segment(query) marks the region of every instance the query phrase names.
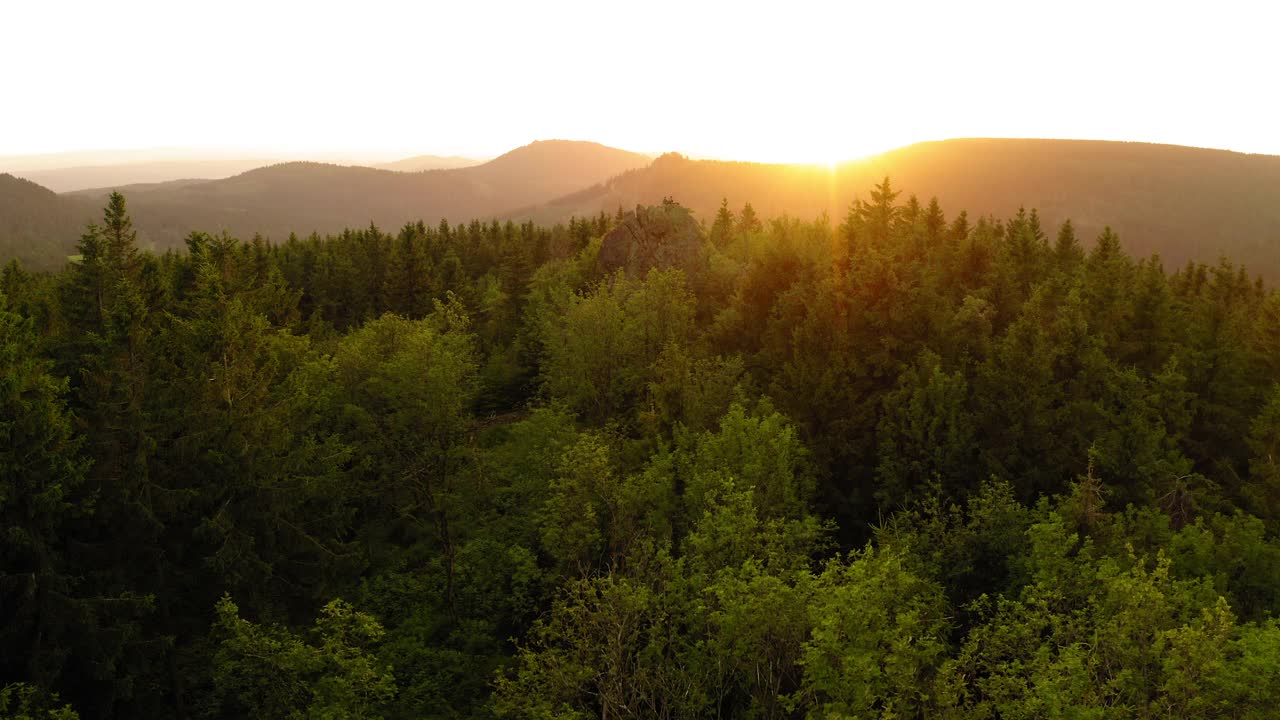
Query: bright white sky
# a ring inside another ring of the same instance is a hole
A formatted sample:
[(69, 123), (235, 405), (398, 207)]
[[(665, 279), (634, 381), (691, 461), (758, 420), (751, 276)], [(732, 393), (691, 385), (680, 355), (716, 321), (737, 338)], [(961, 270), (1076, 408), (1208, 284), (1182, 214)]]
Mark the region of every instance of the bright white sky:
[(347, 152), (489, 156), (544, 138), (586, 139), (633, 150), (764, 161), (822, 162), (849, 158), (921, 140), (979, 136), (1140, 140), (1280, 154), (1280, 7), (1268, 0), (1196, 2), (983, 2), (972, 0), (937, 2), (621, 2), (481, 1), (418, 2), (218, 0), (0, 0), (0, 156), (91, 149), (191, 147), (264, 153)]

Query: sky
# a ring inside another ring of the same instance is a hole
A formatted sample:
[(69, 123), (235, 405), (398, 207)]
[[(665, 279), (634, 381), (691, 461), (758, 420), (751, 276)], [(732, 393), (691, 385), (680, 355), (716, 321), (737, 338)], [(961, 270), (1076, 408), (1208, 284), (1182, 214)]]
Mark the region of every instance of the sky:
[(835, 162), (915, 142), (956, 137), (1035, 137), (1139, 140), (1280, 155), (1280, 43), (1273, 41), (1280, 10), (1261, 0), (1200, 2), (935, 2), (553, 2), (433, 2), (224, 0), (200, 3), (175, 0), (0, 0), (0, 155), (134, 148), (190, 148), (255, 154), (362, 153), (387, 157), (421, 154), (489, 157), (538, 139), (587, 139), (631, 150), (770, 162)]

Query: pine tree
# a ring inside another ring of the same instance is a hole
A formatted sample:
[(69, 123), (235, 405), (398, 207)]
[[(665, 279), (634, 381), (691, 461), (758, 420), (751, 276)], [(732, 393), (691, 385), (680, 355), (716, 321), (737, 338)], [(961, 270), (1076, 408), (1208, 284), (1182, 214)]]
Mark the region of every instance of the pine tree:
[[(92, 528), (84, 530), (87, 541), (79, 544), (74, 562), (84, 564), (86, 584), (104, 597), (122, 597), (110, 614), (120, 621), (150, 609), (150, 596), (163, 595), (165, 554), (159, 540), (172, 513), (176, 512), (180, 501), (153, 476), (153, 455), (157, 445), (156, 425), (151, 412), (153, 348), (150, 341), (153, 329), (149, 301), (155, 298), (155, 278), (147, 274), (148, 262), (136, 251), (136, 236), (122, 195), (113, 192), (104, 211), (103, 225), (91, 225), (79, 244), (82, 259), (62, 284), (63, 313), (69, 325), (60, 353), (60, 369), (71, 377), (72, 403), (85, 438), (85, 452), (93, 460), (87, 476), (87, 490), (96, 497)], [(119, 693), (123, 700), (132, 693), (130, 679), (112, 677), (133, 631), (118, 627), (114, 642), (85, 661), (108, 682), (108, 695)], [(137, 644), (129, 649), (140, 672), (163, 657), (163, 647), (158, 644)]]
[(723, 247), (730, 239), (735, 223), (735, 218), (733, 213), (728, 207), (727, 198), (724, 198), (718, 210), (710, 232), (710, 240), (717, 246)]
[(425, 252), (423, 235), (412, 225), (406, 225), (400, 232), (395, 242), (393, 260), (387, 273), (385, 294), (389, 311), (414, 319), (423, 317), (430, 309), (430, 300), (432, 296), (430, 261)]
[(931, 243), (936, 243), (942, 238), (946, 228), (946, 219), (936, 196), (931, 198), (925, 213), (924, 223), (927, 235)]
[(45, 687), (61, 679), (68, 654), (91, 635), (79, 621), (93, 613), (76, 576), (82, 569), (71, 566), (65, 549), (71, 534), (90, 512), (92, 498), (83, 485), (87, 464), (80, 452), (81, 438), (75, 433), (66, 401), (67, 381), (51, 375), (51, 363), (36, 355), (38, 344), (30, 321), (9, 310), (4, 294), (0, 294), (0, 526), (4, 527), (4, 540), (0, 545), (0, 607), (4, 607), (5, 621), (0, 626), (0, 679), (21, 678)]
[(1084, 261), (1084, 252), (1076, 237), (1073, 225), (1068, 218), (1063, 224), (1058, 232), (1053, 252), (1054, 262), (1055, 267), (1058, 271), (1071, 276)]
[(967, 211), (962, 211), (953, 222), (948, 229), (948, 238), (950, 242), (958, 244), (967, 238), (970, 230)]
[(869, 235), (871, 241), (881, 247), (889, 241), (891, 228), (901, 213), (894, 203), (901, 193), (892, 189), (890, 179), (886, 176), (883, 181), (872, 189), (870, 202), (858, 201), (858, 215)]
[(763, 226), (750, 202), (746, 202), (739, 216), (737, 226), (737, 230), (739, 234), (746, 234), (759, 231)]

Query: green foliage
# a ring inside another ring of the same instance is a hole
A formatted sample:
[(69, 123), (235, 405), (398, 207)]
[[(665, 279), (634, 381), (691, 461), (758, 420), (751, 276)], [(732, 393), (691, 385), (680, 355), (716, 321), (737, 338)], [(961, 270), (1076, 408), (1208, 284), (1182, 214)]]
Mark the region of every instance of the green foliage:
[[(81, 454), (82, 440), (75, 432), (65, 399), (67, 381), (50, 375), (52, 364), (36, 355), (37, 340), (30, 321), (8, 310), (5, 296), (0, 293), (0, 523), (4, 528), (0, 550), (0, 605), (6, 609), (6, 621), (0, 631), (0, 641), (7, 650), (4, 665), (10, 673), (17, 664), (27, 662), (33, 678), (48, 683), (59, 675), (72, 639), (64, 635), (85, 607), (73, 573), (65, 555), (65, 535), (88, 513), (92, 500), (83, 487), (87, 463)], [(41, 643), (45, 637), (62, 651), (44, 655)]]
[(57, 706), (58, 697), (55, 693), (51, 695), (29, 685), (18, 683), (0, 687), (0, 720), (79, 720), (79, 716), (69, 705)]
[(627, 272), (603, 276), (612, 218), (591, 215), (551, 229), (511, 223), (410, 223), (391, 236), (375, 226), (277, 243), (192, 232), (184, 254), (141, 252), (121, 196), (82, 237), (80, 262), (53, 276), (7, 267), (0, 277), (0, 600), (3, 610), (0, 715), (68, 717), (54, 690), (87, 717), (755, 717), (1268, 717), (1280, 701), (1280, 538), (1275, 527), (1280, 489), (1280, 298), (1229, 262), (1166, 273), (1158, 258), (1130, 259), (1113, 231), (1083, 245), (1069, 223), (1052, 238), (1034, 209), (1001, 221), (903, 197), (886, 178), (836, 223), (722, 210), (685, 248), (650, 248), (652, 259), (681, 254), (683, 271), (651, 266), (639, 252)]
[(686, 344), (693, 329), (694, 304), (680, 271), (651, 271), (644, 280), (636, 281), (619, 274), (608, 279), (589, 294), (571, 294), (560, 297), (561, 311), (547, 320), (540, 330), (541, 344), (545, 351), (543, 378), (548, 395), (565, 401), (591, 421), (600, 422), (633, 408), (652, 376), (651, 367), (669, 344)]
[(396, 692), (395, 678), (390, 669), (380, 664), (372, 653), (386, 632), (372, 616), (356, 611), (348, 604), (336, 599), (324, 606), (312, 632), (315, 641), (308, 642), (283, 628), (259, 626), (239, 617), (239, 609), (228, 595), (218, 602), (215, 628), (220, 644), (215, 660), (214, 678), (219, 695), (233, 708), (257, 718), (309, 718), (331, 720), (362, 718), (378, 719)]
[(697, 357), (686, 348), (676, 344), (667, 344), (655, 361), (652, 370), (653, 379), (648, 386), (649, 410), (641, 415), (658, 431), (671, 428), (678, 424), (691, 431), (700, 431), (712, 428), (750, 381), (740, 356)]
[(877, 429), (881, 459), (877, 469), (877, 479), (881, 487), (877, 492), (883, 505), (892, 509), (936, 479), (944, 481), (945, 487), (955, 493), (964, 492), (963, 481), (974, 476), (975, 420), (969, 409), (969, 388), (962, 372), (948, 374), (942, 370), (939, 357), (931, 353), (924, 353), (914, 368), (903, 373), (899, 379), (899, 388), (885, 396), (883, 417)]
[(1250, 481), (1242, 491), (1248, 503), (1248, 509), (1272, 524), (1280, 520), (1280, 383), (1273, 388), (1267, 403), (1251, 424), (1248, 442), (1252, 455), (1249, 461)]
[(742, 404), (734, 403), (720, 420), (716, 431), (708, 431), (693, 439), (682, 464), (686, 465), (685, 495), (690, 512), (696, 515), (704, 507), (706, 495), (729, 485), (754, 494), (754, 504), (768, 517), (798, 518), (808, 515), (814, 489), (814, 480), (809, 463), (809, 455), (796, 430), (783, 415), (765, 405), (750, 414)]
[(946, 654), (947, 606), (938, 586), (927, 579), (914, 576), (894, 553), (867, 550), (844, 561), (834, 559), (817, 578), (810, 611), (812, 628), (799, 663), (804, 667), (802, 698), (814, 717), (917, 716), (931, 706), (933, 676)]

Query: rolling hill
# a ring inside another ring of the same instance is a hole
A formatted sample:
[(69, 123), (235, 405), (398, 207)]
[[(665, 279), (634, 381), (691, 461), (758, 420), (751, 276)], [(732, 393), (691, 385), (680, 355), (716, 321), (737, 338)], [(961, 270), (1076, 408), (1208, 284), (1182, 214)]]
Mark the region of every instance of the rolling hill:
[[(244, 237), (257, 233), (279, 240), (291, 233), (331, 232), (372, 222), (389, 229), (420, 219), (433, 223), (443, 218), (455, 221), (496, 216), (515, 207), (535, 205), (650, 163), (650, 157), (587, 142), (553, 140), (535, 142), (477, 166), (407, 173), (364, 167), (305, 162), (285, 163), (259, 168), (225, 179), (203, 182), (175, 182), (123, 187), (143, 246), (159, 249), (178, 246), (190, 230), (225, 231)], [(100, 204), (111, 187), (73, 194)]]
[(391, 162), (375, 164), (374, 168), (402, 172), (418, 172), (428, 170), (461, 168), (482, 164), (482, 160), (458, 156), (446, 156), (421, 155), (405, 158)]
[(61, 266), (87, 224), (102, 213), (93, 204), (82, 199), (59, 195), (33, 182), (6, 173), (0, 175), (0, 264), (16, 258), (26, 267), (49, 269)]
[(215, 179), (228, 177), (273, 162), (263, 158), (233, 158), (227, 159), (159, 161), (101, 165), (74, 166), (44, 169), (14, 170), (13, 174), (60, 193), (100, 187), (163, 182), (181, 178)]
[(1012, 216), (1020, 206), (1038, 208), (1046, 223), (1057, 224), (1070, 217), (1083, 238), (1091, 238), (1109, 223), (1130, 251), (1143, 256), (1158, 251), (1169, 268), (1193, 259), (1213, 263), (1223, 254), (1274, 281), (1280, 281), (1280, 156), (1254, 155), (1177, 146), (1099, 141), (994, 139), (961, 139), (917, 144), (837, 167), (761, 164), (687, 159), (675, 154), (664, 155), (650, 165), (546, 204), (516, 212), (511, 216), (544, 222), (655, 203), (669, 195), (708, 220), (725, 197), (735, 211), (748, 201), (763, 218), (785, 213), (810, 219), (825, 211), (838, 223), (852, 201), (888, 175), (903, 194), (900, 201), (915, 193), (923, 202), (935, 195), (948, 213), (992, 214), (1001, 218)]
[[(888, 175), (896, 188), (925, 200), (936, 195), (951, 216), (966, 208), (971, 215), (1011, 216), (1021, 206), (1038, 208), (1048, 227), (1070, 217), (1087, 240), (1109, 223), (1134, 254), (1159, 253), (1170, 269), (1191, 259), (1213, 263), (1224, 254), (1274, 282), (1280, 281), (1280, 157), (1175, 146), (1101, 141), (966, 139), (922, 143), (835, 167), (692, 160), (672, 153), (651, 161), (649, 157), (588, 142), (540, 141), (471, 167), (410, 172), (317, 163), (287, 163), (263, 167), (221, 180), (188, 180), (124, 186), (142, 246), (158, 250), (178, 246), (192, 229), (282, 239), (290, 233), (331, 232), (372, 222), (390, 230), (417, 218), (432, 223), (497, 217), (552, 222), (658, 202), (670, 195), (708, 221), (724, 197), (735, 210), (750, 201), (763, 218), (784, 214), (811, 218), (825, 212), (837, 223), (853, 200)], [(95, 216), (109, 188), (60, 195), (11, 176), (0, 176), (0, 262), (14, 256), (38, 267), (54, 267), (71, 251), (86, 221)]]

